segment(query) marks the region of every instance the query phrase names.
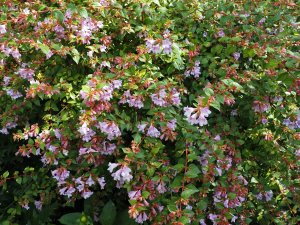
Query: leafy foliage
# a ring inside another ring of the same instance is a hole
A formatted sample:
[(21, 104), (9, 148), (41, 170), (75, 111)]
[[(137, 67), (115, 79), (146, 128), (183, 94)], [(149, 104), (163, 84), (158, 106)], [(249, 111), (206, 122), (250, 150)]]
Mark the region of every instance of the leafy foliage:
[(297, 4), (291, 1), (243, 1), (149, 0), (21, 1), (3, 0), (0, 6), (0, 160), (0, 223), (5, 224), (75, 224), (129, 225), (138, 223), (183, 225), (188, 224), (296, 224), (300, 222), (300, 177), (300, 109), (299, 42)]

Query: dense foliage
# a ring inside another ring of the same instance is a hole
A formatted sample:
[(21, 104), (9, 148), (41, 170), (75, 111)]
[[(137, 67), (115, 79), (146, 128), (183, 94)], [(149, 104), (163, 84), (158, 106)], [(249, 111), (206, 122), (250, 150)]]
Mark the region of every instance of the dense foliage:
[(138, 223), (183, 225), (188, 224), (214, 224), (218, 225), (239, 224), (296, 224), (300, 222), (300, 116), (299, 35), (297, 31), (299, 6), (291, 1), (241, 1), (153, 0), (58, 0), (32, 0), (24, 1), (2, 0), (0, 6), (0, 146), (0, 224), (79, 224), (125, 225)]

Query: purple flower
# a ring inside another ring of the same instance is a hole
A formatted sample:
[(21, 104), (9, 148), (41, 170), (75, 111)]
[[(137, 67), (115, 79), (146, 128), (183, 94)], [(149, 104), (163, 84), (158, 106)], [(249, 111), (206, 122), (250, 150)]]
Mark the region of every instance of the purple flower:
[(240, 57), (240, 53), (239, 52), (235, 52), (234, 54), (233, 52), (233, 56), (236, 61), (238, 61), (238, 60)]
[(263, 18), (257, 23), (260, 25), (262, 25), (266, 20), (267, 19)]
[(83, 141), (87, 142), (91, 140), (92, 139), (92, 135), (93, 136), (97, 133), (92, 130), (93, 129), (88, 128), (87, 123), (83, 123), (83, 125), (78, 129), (79, 133), (83, 136), (82, 139)]
[(238, 114), (236, 109), (235, 109), (231, 111), (231, 116), (237, 116)]
[(155, 44), (156, 41), (152, 39), (148, 39), (146, 42), (146, 47), (148, 51), (148, 53), (151, 53), (152, 52), (156, 54), (156, 53), (160, 53), (161, 51), (160, 45), (159, 44)]
[(4, 34), (8, 31), (6, 29), (6, 25), (0, 25), (0, 34)]
[(75, 188), (71, 186), (72, 187), (67, 188), (69, 189), (63, 194), (66, 195), (69, 199), (72, 195), (76, 190)]
[(112, 84), (113, 89), (119, 89), (122, 85), (122, 81), (120, 80), (113, 80), (111, 86)]
[(175, 130), (176, 128), (176, 124), (177, 120), (175, 119), (173, 119), (167, 123), (167, 127), (172, 130)]
[(117, 163), (110, 163), (109, 161), (108, 167), (109, 165), (108, 170), (111, 174), (112, 172), (115, 168), (119, 166), (119, 164)]
[(164, 183), (162, 182), (160, 182), (156, 189), (157, 189), (158, 192), (162, 194), (163, 192), (164, 194), (167, 190)]
[(25, 78), (23, 79), (32, 80), (33, 78), (34, 72), (35, 71), (29, 68), (20, 68), (17, 73), (21, 76), (19, 77)]
[(217, 134), (214, 138), (214, 140), (219, 141), (221, 140), (221, 138), (219, 134)]
[(205, 30), (203, 33), (203, 37), (207, 37), (208, 34)]
[(263, 112), (267, 111), (270, 107), (269, 103), (265, 103), (258, 101), (254, 101), (253, 104), (253, 108), (255, 112)]
[(224, 31), (223, 30), (222, 28), (217, 34), (218, 37), (224, 37), (225, 35)]
[(23, 95), (18, 91), (10, 89), (8, 89), (6, 90), (7, 96), (8, 94), (11, 98), (16, 99), (22, 97)]
[(195, 76), (193, 77), (198, 78), (200, 76), (201, 72), (200, 61), (196, 60), (198, 61), (195, 61), (195, 63), (193, 67), (185, 71), (184, 75), (187, 77), (191, 76)]
[[(187, 118), (188, 122), (189, 122), (193, 125), (194, 124), (199, 124), (200, 126), (207, 125), (208, 122), (207, 121), (206, 117), (208, 117), (209, 116), (211, 112), (208, 107), (200, 108), (200, 114), (199, 112), (195, 113), (197, 109), (196, 108), (188, 107), (184, 107), (184, 114)], [(195, 114), (192, 114), (193, 113)]]
[(218, 217), (218, 215), (214, 214), (209, 214), (208, 217), (212, 222), (216, 222), (215, 221)]
[(171, 93), (171, 98), (172, 104), (177, 105), (177, 106), (180, 105), (180, 93), (174, 88)]
[(263, 125), (264, 124), (268, 123), (268, 120), (265, 118), (264, 117), (261, 121)]
[(101, 154), (104, 155), (112, 155), (116, 148), (116, 145), (113, 143), (109, 143), (105, 141), (102, 143)]
[(11, 55), (16, 59), (18, 59), (22, 56), (21, 55), (18, 49), (14, 49), (11, 51)]
[(141, 224), (148, 219), (148, 218), (145, 212), (140, 214), (135, 218), (135, 220), (136, 222)]
[(199, 222), (200, 225), (208, 225), (206, 224), (204, 219), (200, 219)]
[(160, 45), (158, 44), (154, 45), (153, 44), (151, 51), (156, 54), (160, 53), (161, 51)]
[(298, 149), (297, 151), (296, 149), (295, 155), (298, 157), (300, 157), (300, 149)]
[(230, 200), (226, 199), (223, 204), (225, 208), (226, 208), (230, 207), (228, 205), (229, 201)]
[(222, 169), (220, 167), (216, 167), (217, 172), (220, 177), (222, 174)]
[(160, 136), (160, 132), (151, 124), (149, 128), (148, 127), (147, 136), (151, 137), (155, 137), (156, 138)]
[(271, 189), (269, 192), (268, 190), (265, 194), (266, 201), (270, 201), (272, 199), (273, 195), (273, 193)]
[(106, 137), (110, 140), (111, 140), (115, 137), (117, 137), (121, 136), (121, 132), (118, 126), (113, 122), (99, 122), (99, 127), (102, 132), (107, 134), (108, 136)]
[(239, 218), (236, 216), (234, 214), (231, 220), (231, 222), (234, 222)]
[(248, 181), (241, 175), (239, 175), (238, 178), (238, 180), (244, 184), (244, 185), (248, 185)]
[(90, 197), (93, 193), (92, 191), (88, 190), (86, 190), (84, 189), (81, 195), (84, 199), (86, 199)]
[(139, 198), (140, 196), (141, 198), (141, 191), (139, 190), (135, 191), (132, 191), (128, 192), (128, 196), (130, 200), (135, 200)]
[(4, 84), (2, 85), (7, 86), (8, 86), (11, 79), (11, 77), (5, 76), (3, 78)]
[(98, 182), (102, 190), (103, 188), (104, 190), (105, 184), (106, 186), (105, 178), (103, 177), (101, 177), (97, 179)]
[(36, 209), (38, 209), (40, 212), (42, 208), (42, 202), (40, 201), (36, 201), (34, 202)]
[(64, 182), (66, 178), (67, 180), (68, 176), (69, 178), (70, 172), (64, 168), (61, 168), (57, 169), (51, 172), (53, 177), (54, 178), (58, 181), (60, 182)]
[(262, 193), (260, 193), (256, 195), (257, 200), (262, 200), (263, 197)]
[(172, 45), (171, 41), (167, 38), (163, 40), (162, 43), (163, 52), (166, 54), (171, 54), (172, 52)]
[(158, 93), (154, 94), (151, 95), (151, 98), (154, 104), (160, 106), (166, 106), (167, 104), (167, 103), (164, 99), (167, 95), (165, 89), (161, 89)]
[(143, 133), (145, 129), (145, 127), (148, 125), (145, 123), (141, 123), (143, 124), (138, 124), (137, 127), (139, 131)]
[(122, 166), (120, 169), (113, 173), (112, 173), (114, 169), (118, 166), (119, 166), (119, 164), (113, 163), (109, 163), (109, 167), (108, 170), (113, 174), (111, 174), (115, 181), (119, 182), (117, 183), (118, 187), (121, 187), (126, 181), (128, 182), (134, 177), (131, 174), (131, 170), (130, 168), (126, 166)]
[(91, 186), (95, 184), (94, 180), (92, 179), (91, 174), (85, 183), (89, 186)]

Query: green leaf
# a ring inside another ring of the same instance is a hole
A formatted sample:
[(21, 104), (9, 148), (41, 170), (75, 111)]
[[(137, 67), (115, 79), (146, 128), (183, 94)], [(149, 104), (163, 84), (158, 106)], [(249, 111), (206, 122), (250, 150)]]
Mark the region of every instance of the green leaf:
[(207, 207), (207, 201), (205, 200), (200, 200), (198, 204), (200, 210), (205, 210)]
[(88, 18), (88, 13), (86, 9), (87, 8), (83, 8), (81, 9), (80, 9), (79, 13), (81, 17), (86, 18)]
[(73, 48), (71, 52), (72, 52), (72, 56), (73, 60), (77, 63), (75, 64), (78, 64), (80, 59), (80, 55), (77, 49), (75, 48)]
[(191, 185), (190, 185), (188, 186), (187, 186), (185, 190), (181, 193), (181, 197), (185, 199), (187, 199), (192, 195), (195, 193), (199, 192), (199, 191), (195, 186)]
[(76, 212), (74, 213), (69, 213), (64, 215), (58, 220), (61, 224), (66, 225), (79, 225), (80, 223), (80, 218), (82, 214), (83, 213)]
[(56, 10), (55, 12), (54, 10), (54, 17), (61, 23), (63, 23), (64, 19), (64, 15), (60, 10)]
[(3, 176), (2, 174), (3, 178), (7, 178), (9, 175), (9, 171), (5, 171), (7, 172), (4, 172)]
[(218, 101), (214, 101), (209, 105), (216, 109), (220, 111), (220, 103)]
[(252, 177), (250, 182), (253, 183), (257, 183), (259, 182), (255, 179), (257, 178)]
[(46, 55), (50, 52), (50, 50), (48, 46), (41, 43), (38, 43), (38, 45), (42, 52)]
[(198, 177), (199, 173), (200, 175), (200, 171), (199, 169), (195, 164), (191, 164), (189, 167), (189, 168), (185, 175), (190, 178), (194, 178)]
[(128, 209), (124, 210), (117, 214), (116, 219), (114, 223), (114, 225), (135, 225), (137, 224), (134, 220), (129, 217), (128, 210), (126, 210)]
[(102, 225), (113, 225), (116, 217), (116, 208), (113, 202), (111, 200), (107, 202), (102, 211), (100, 215), (100, 221)]

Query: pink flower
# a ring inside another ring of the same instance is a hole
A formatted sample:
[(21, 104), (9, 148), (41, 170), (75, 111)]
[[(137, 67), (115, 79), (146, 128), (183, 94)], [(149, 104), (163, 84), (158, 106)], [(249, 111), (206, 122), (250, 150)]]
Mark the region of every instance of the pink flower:
[(137, 127), (139, 131), (143, 133), (145, 129), (145, 127), (148, 125), (145, 123), (140, 123), (142, 124), (138, 124)]
[(89, 186), (91, 186), (95, 184), (94, 180), (92, 179), (91, 174), (85, 183)]
[(57, 169), (53, 171), (52, 170), (52, 174), (53, 178), (54, 178), (58, 181), (60, 182), (64, 182), (66, 178), (67, 179), (69, 177), (70, 173), (69, 171), (62, 167)]
[(117, 163), (110, 163), (109, 161), (108, 167), (109, 165), (108, 170), (111, 174), (112, 172), (115, 168), (119, 166), (119, 164)]
[(175, 119), (173, 119), (167, 123), (167, 127), (172, 130), (175, 130), (176, 128), (176, 124), (177, 120)]
[(25, 78), (23, 79), (32, 80), (33, 78), (34, 72), (35, 71), (29, 68), (20, 68), (17, 73), (21, 76), (19, 77)]
[(130, 200), (135, 200), (139, 198), (140, 196), (141, 198), (141, 191), (139, 190), (135, 191), (132, 191), (128, 192), (128, 196)]
[(18, 91), (10, 89), (8, 89), (6, 90), (7, 96), (8, 94), (11, 98), (16, 99), (22, 97), (23, 95)]
[(154, 94), (151, 95), (151, 98), (154, 104), (160, 106), (166, 106), (167, 104), (167, 102), (163, 99), (166, 97), (166, 93), (165, 89), (161, 89), (158, 93)]
[(84, 199), (86, 199), (90, 197), (93, 193), (93, 192), (88, 189), (86, 189), (88, 190), (84, 189), (81, 195)]
[(93, 129), (88, 128), (88, 127), (87, 123), (84, 122), (80, 128), (78, 130), (79, 132), (82, 136), (82, 140), (86, 142), (90, 141), (92, 139), (92, 135), (93, 136), (97, 133), (92, 130)]
[(113, 122), (99, 122), (99, 127), (102, 132), (107, 134), (108, 136), (106, 137), (110, 140), (111, 140), (115, 137), (117, 137), (121, 136), (121, 132), (118, 126)]
[(21, 56), (21, 55), (18, 49), (16, 48), (17, 49), (12, 49), (11, 54), (15, 59), (19, 59)]
[(157, 187), (157, 191), (162, 194), (163, 192), (164, 194), (167, 190), (164, 183), (162, 182), (161, 181)]
[(147, 136), (151, 137), (155, 137), (156, 138), (160, 136), (160, 132), (151, 124), (149, 128), (148, 127)]
[(34, 203), (36, 208), (40, 211), (41, 211), (42, 207), (42, 202), (40, 201), (35, 201)]
[(97, 179), (98, 182), (102, 190), (103, 188), (104, 190), (105, 184), (106, 186), (105, 179), (104, 177), (103, 177), (101, 177)]
[(198, 113), (196, 108), (188, 107), (184, 107), (184, 114), (187, 118), (188, 122), (189, 122), (193, 125), (194, 124), (199, 124), (200, 126), (207, 125), (208, 122), (207, 121), (206, 117), (208, 117), (209, 116), (211, 112), (208, 107), (200, 108), (200, 110), (198, 110)]
[(163, 52), (166, 54), (171, 54), (172, 52), (172, 45), (171, 41), (167, 38), (163, 40), (162, 43)]
[(6, 25), (0, 25), (0, 34), (4, 34), (8, 31), (6, 29)]
[(201, 72), (200, 61), (195, 61), (195, 62), (194, 66), (185, 71), (184, 75), (187, 77), (191, 76), (195, 76), (193, 77), (198, 78), (200, 76)]

